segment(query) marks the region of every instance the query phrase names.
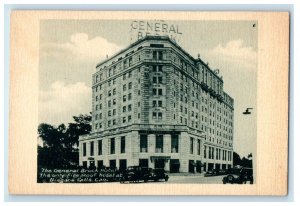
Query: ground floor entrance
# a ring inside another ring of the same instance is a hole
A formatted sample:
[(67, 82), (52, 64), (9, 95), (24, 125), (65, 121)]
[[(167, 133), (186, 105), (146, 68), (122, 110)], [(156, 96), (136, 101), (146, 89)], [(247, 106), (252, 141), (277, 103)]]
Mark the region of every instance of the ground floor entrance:
[(178, 173), (180, 168), (180, 164), (179, 159), (170, 159), (170, 173)]
[(164, 169), (165, 167), (165, 160), (163, 159), (155, 159), (154, 161), (154, 165), (155, 169)]

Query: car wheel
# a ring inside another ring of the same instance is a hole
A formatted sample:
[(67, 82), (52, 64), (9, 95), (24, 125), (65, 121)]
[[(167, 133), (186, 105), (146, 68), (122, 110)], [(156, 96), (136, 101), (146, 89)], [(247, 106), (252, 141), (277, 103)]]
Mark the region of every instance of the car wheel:
[(166, 183), (168, 181), (169, 177), (170, 176), (166, 176), (165, 179)]
[(234, 183), (234, 177), (231, 175), (230, 174), (227, 178), (228, 182), (232, 184)]

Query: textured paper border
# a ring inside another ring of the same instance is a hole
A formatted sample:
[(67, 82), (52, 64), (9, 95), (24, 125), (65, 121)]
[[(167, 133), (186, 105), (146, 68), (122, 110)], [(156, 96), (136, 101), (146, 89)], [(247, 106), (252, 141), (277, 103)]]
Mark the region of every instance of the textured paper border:
[[(287, 195), (287, 179), (288, 173), (287, 169), (288, 157), (288, 82), (289, 60), (289, 12), (147, 12), (141, 11), (137, 12), (97, 11), (13, 11), (11, 15), (10, 52), (10, 91), (9, 132), (9, 193), (14, 194), (60, 194), (69, 195), (73, 194), (82, 195)], [(256, 159), (257, 171), (256, 184), (252, 185), (193, 184), (120, 184), (116, 183), (74, 184), (37, 184), (37, 152), (38, 100), (39, 87), (38, 83), (39, 53), (39, 20), (45, 19), (153, 19), (153, 15), (156, 19), (187, 20), (254, 20), (258, 22), (258, 50), (257, 105), (257, 154)]]

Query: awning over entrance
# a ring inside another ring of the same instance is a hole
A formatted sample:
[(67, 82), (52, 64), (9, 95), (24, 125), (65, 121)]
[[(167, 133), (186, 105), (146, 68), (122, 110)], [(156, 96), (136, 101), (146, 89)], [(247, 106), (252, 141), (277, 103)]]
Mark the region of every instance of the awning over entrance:
[(150, 159), (151, 161), (159, 159), (168, 160), (170, 159), (170, 156), (150, 156)]

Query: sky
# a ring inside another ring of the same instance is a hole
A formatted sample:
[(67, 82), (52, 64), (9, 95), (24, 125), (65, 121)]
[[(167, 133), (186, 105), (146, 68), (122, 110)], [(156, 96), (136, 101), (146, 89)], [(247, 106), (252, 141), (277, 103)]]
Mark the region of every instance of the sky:
[[(39, 70), (39, 122), (47, 123), (55, 125), (72, 122), (72, 116), (91, 112), (92, 96), (91, 84), (92, 80), (92, 75), (96, 70), (96, 64), (127, 46), (132, 42), (130, 29), (131, 21), (127, 20), (40, 20), (40, 47)], [(234, 150), (243, 157), (256, 152), (256, 114), (257, 72), (257, 56), (258, 44), (257, 29), (259, 25), (253, 21), (165, 21), (169, 24), (177, 25), (181, 33), (178, 43), (183, 49), (196, 58), (200, 53), (200, 58), (213, 69), (218, 69), (224, 81), (224, 91), (234, 98)], [(251, 115), (243, 115), (242, 112), (248, 107), (254, 108)]]

